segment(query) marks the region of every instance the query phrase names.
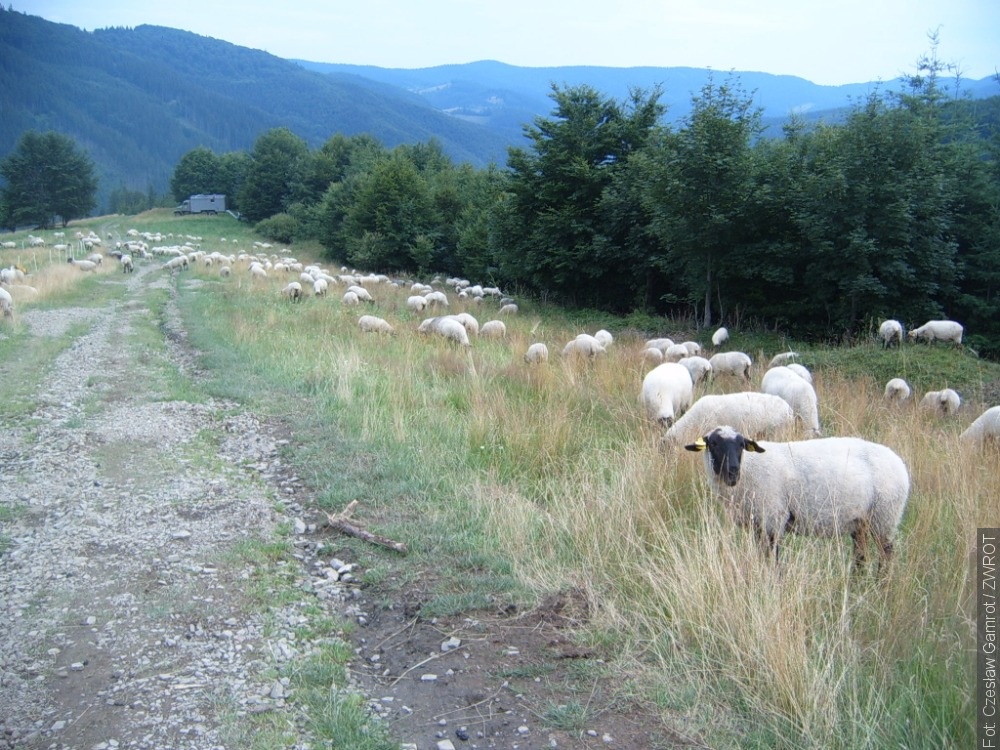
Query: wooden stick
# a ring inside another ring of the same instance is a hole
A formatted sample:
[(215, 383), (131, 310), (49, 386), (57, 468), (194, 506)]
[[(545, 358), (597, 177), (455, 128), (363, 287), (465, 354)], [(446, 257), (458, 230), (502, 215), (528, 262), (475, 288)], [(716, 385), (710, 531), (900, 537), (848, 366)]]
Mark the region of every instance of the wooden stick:
[(344, 533), (376, 545), (384, 547), (406, 555), (409, 550), (405, 544), (368, 531), (353, 523), (348, 520), (358, 504), (358, 500), (353, 500), (342, 512), (335, 515), (324, 512), (327, 517), (330, 526)]

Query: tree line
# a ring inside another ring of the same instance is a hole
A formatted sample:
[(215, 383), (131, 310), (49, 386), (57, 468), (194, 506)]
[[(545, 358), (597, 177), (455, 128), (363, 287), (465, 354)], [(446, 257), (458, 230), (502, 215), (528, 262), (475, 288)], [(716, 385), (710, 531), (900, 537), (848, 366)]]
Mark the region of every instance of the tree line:
[(791, 117), (779, 137), (763, 137), (760, 111), (736, 78), (712, 79), (692, 97), (692, 112), (677, 125), (665, 125), (659, 90), (636, 90), (623, 102), (607, 97), (590, 86), (551, 87), (552, 113), (524, 126), (527, 146), (509, 150), (506, 168), (452, 163), (435, 140), (388, 149), (372, 136), (334, 134), (316, 150), (286, 127), (266, 131), (248, 152), (216, 153), (203, 146), (182, 155), (169, 184), (176, 202), (196, 193), (219, 193), (264, 235), (280, 243), (316, 238), (332, 261), (372, 271), (410, 275), (440, 273), (461, 276), (562, 305), (613, 312), (685, 315), (701, 326), (753, 322), (782, 329), (799, 338), (839, 339), (867, 333), (878, 319), (891, 316), (913, 325), (944, 316), (964, 323), (969, 344), (985, 354), (1000, 357), (1000, 139), (997, 128), (1000, 98), (972, 101), (948, 94), (943, 67), (931, 54), (900, 93), (876, 90), (850, 107), (840, 122), (812, 124)]

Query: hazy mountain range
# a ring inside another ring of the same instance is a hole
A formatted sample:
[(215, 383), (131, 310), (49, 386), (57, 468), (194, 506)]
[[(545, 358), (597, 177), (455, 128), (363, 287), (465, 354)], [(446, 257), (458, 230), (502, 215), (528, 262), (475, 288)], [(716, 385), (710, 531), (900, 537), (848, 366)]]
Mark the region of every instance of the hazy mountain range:
[[(0, 7), (0, 158), (11, 152), (24, 130), (55, 130), (72, 136), (97, 164), (103, 196), (116, 187), (165, 193), (173, 170), (183, 153), (202, 145), (218, 153), (251, 149), (256, 139), (269, 128), (286, 126), (315, 149), (333, 134), (372, 134), (387, 147), (436, 139), (456, 162), (505, 165), (508, 146), (526, 145), (522, 127), (552, 112), (551, 86), (589, 85), (603, 94), (622, 101), (631, 89), (661, 87), (668, 120), (676, 122), (689, 112), (691, 99), (712, 75), (719, 82), (732, 74), (773, 124), (796, 112), (829, 117), (876, 88), (900, 89), (899, 81), (823, 87), (797, 77), (688, 68), (519, 67), (491, 61), (409, 70), (284, 59), (182, 30), (153, 26), (102, 29), (91, 32)], [(962, 89), (975, 98), (1000, 94), (1000, 88), (994, 80), (962, 81)]]

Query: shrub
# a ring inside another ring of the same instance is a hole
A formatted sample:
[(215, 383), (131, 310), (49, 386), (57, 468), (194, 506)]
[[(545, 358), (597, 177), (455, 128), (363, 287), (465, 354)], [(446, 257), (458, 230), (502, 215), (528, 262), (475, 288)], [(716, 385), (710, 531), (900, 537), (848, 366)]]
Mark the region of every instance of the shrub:
[(299, 222), (293, 217), (284, 213), (278, 213), (255, 224), (255, 231), (272, 241), (287, 244), (291, 244), (299, 229)]

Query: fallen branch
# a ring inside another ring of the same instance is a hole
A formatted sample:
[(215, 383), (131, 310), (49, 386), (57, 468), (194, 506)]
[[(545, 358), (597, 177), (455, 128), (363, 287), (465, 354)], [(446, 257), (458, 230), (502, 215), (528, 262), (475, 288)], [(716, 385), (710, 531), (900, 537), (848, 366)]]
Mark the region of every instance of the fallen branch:
[(343, 511), (337, 514), (332, 514), (324, 512), (327, 517), (329, 526), (349, 535), (377, 545), (382, 546), (405, 555), (408, 551), (405, 544), (368, 531), (362, 528), (349, 520), (351, 515), (358, 504), (358, 500), (353, 500)]

